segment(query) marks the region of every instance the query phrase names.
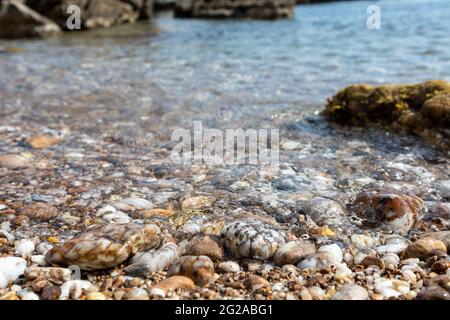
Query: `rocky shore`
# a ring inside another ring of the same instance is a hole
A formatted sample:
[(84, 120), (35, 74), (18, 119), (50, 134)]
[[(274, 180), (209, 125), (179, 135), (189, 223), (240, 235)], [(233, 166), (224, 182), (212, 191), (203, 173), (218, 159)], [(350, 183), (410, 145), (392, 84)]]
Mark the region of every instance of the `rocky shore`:
[[(98, 28), (105, 28), (122, 24), (133, 23), (139, 20), (147, 20), (153, 17), (154, 11), (165, 10), (172, 10), (175, 17), (180, 18), (225, 19), (225, 18), (240, 19), (270, 20), (288, 18), (292, 18), (295, 4), (307, 4), (325, 2), (310, 0), (305, 1), (285, 0), (252, 0), (238, 1), (216, 0), (209, 1), (199, 0), (76, 0), (58, 0), (54, 1), (46, 0), (0, 0), (0, 38), (16, 39), (21, 38), (43, 38), (58, 35), (68, 31), (86, 30)], [(73, 28), (68, 26), (67, 22), (75, 12), (71, 6), (76, 5), (80, 11), (80, 28)]]
[(450, 83), (443, 81), (430, 81), (421, 84), (407, 85), (386, 85), (382, 86), (360, 85), (355, 85), (345, 88), (332, 98), (328, 102), (324, 115), (333, 121), (343, 124), (366, 126), (370, 124), (393, 128), (402, 129), (419, 134), (432, 143), (450, 151)]

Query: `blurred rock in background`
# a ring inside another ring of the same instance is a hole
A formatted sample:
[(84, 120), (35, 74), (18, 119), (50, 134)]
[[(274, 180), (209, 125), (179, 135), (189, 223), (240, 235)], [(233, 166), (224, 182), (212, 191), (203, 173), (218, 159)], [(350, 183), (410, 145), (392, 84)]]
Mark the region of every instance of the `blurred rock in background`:
[(281, 18), (292, 18), (295, 4), (295, 0), (248, 0), (244, 1), (222, 0), (181, 0), (176, 3), (174, 16), (181, 18), (210, 18), (214, 19), (233, 18), (239, 18), (262, 19), (269, 20)]

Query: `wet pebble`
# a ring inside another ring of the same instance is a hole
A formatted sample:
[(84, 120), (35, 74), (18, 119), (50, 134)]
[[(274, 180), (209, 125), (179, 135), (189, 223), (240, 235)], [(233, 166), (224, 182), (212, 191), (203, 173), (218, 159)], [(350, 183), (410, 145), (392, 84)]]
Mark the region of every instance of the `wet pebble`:
[(187, 245), (185, 248), (185, 254), (188, 255), (200, 256), (203, 255), (207, 256), (214, 261), (219, 261), (223, 260), (224, 253), (223, 250), (222, 245), (218, 243), (215, 239), (208, 235), (204, 235), (202, 236), (194, 237)]
[(221, 232), (222, 237), (225, 239), (225, 246), (232, 254), (237, 259), (247, 257), (265, 260), (271, 258), (281, 244), (282, 246), (285, 242), (285, 237), (283, 233), (274, 229), (274, 226), (260, 220), (253, 218), (247, 218), (229, 222), (224, 225)]
[(179, 247), (174, 243), (166, 243), (160, 248), (156, 250), (152, 250), (147, 252), (143, 252), (139, 253), (132, 257), (130, 262), (131, 264), (125, 268), (125, 272), (134, 276), (139, 276), (144, 277), (149, 273), (161, 271), (170, 266), (178, 257), (180, 253)]
[(393, 190), (373, 190), (361, 193), (356, 198), (352, 205), (353, 210), (357, 216), (363, 219), (363, 225), (373, 228), (383, 226), (388, 227), (393, 231), (398, 232), (403, 235), (407, 233), (416, 222), (421, 219), (424, 213), (424, 203), (419, 197), (407, 195)]
[(131, 254), (157, 247), (161, 241), (160, 234), (160, 229), (155, 225), (142, 225), (132, 223), (119, 225), (111, 224), (98, 226), (82, 233), (61, 245), (57, 245), (47, 252), (46, 257), (50, 264), (77, 265), (84, 270), (90, 270), (110, 268), (123, 262), (128, 259)]
[(186, 276), (192, 279), (196, 285), (201, 286), (205, 286), (209, 284), (214, 278), (214, 264), (210, 258), (206, 256), (184, 256), (179, 258), (176, 262), (174, 262), (167, 272), (168, 276), (177, 275), (181, 275)]
[(318, 197), (306, 203), (304, 209), (305, 213), (310, 216), (315, 223), (320, 226), (328, 225), (329, 226), (341, 226), (347, 220), (346, 217), (347, 216), (346, 211), (339, 203), (333, 200), (326, 198), (322, 197)]
[(282, 266), (288, 264), (295, 264), (304, 258), (315, 253), (316, 251), (315, 245), (312, 242), (304, 240), (294, 240), (296, 241), (291, 241), (279, 247), (274, 256), (274, 260), (278, 265)]

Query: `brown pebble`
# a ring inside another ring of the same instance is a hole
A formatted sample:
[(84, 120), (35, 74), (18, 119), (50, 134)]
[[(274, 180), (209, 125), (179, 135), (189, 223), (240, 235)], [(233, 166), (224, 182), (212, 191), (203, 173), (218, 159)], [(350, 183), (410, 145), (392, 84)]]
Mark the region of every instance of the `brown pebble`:
[(192, 279), (196, 285), (201, 286), (205, 286), (212, 282), (214, 278), (214, 265), (212, 261), (209, 257), (205, 256), (184, 256), (179, 258), (176, 262), (174, 262), (167, 272), (168, 276), (177, 275), (183, 275), (188, 277)]
[(269, 286), (270, 284), (268, 281), (260, 276), (256, 275), (250, 275), (245, 282), (245, 285), (249, 290), (256, 291)]
[(385, 268), (385, 264), (383, 260), (378, 257), (374, 256), (367, 256), (362, 260), (361, 265), (362, 265), (366, 268), (367, 268), (374, 265), (377, 266), (382, 270)]
[(41, 294), (41, 299), (44, 300), (55, 300), (59, 298), (61, 294), (61, 288), (58, 286), (48, 286), (44, 288), (43, 287)]
[(439, 250), (445, 252), (447, 252), (446, 244), (442, 241), (437, 239), (429, 238), (422, 238), (410, 244), (407, 248), (405, 253), (405, 257), (410, 258), (418, 258), (422, 260), (426, 259), (434, 250)]
[(44, 203), (38, 202), (40, 203), (36, 203), (32, 204), (26, 206), (20, 210), (20, 215), (22, 215), (26, 216), (31, 219), (34, 219), (43, 221), (47, 221), (52, 219), (58, 216), (58, 209), (57, 209), (51, 205)]
[(191, 240), (187, 245), (185, 251), (186, 255), (200, 256), (203, 255), (207, 256), (214, 261), (222, 261), (224, 253), (223, 248), (218, 242), (208, 235), (197, 237)]
[(150, 291), (152, 295), (162, 296), (166, 295), (168, 291), (180, 289), (192, 289), (195, 287), (194, 283), (190, 278), (183, 276), (173, 276), (161, 281), (154, 286), (153, 287)]
[(422, 289), (415, 299), (419, 300), (450, 300), (450, 293), (446, 290), (441, 287), (436, 285), (433, 285)]
[(33, 136), (29, 138), (28, 138), (26, 142), (32, 147), (36, 149), (43, 149), (57, 144), (61, 141), (58, 137), (43, 135), (36, 135), (38, 136)]
[(31, 166), (30, 160), (27, 158), (20, 155), (10, 154), (6, 154), (8, 155), (0, 155), (0, 167), (4, 167), (10, 169), (19, 169), (26, 168)]

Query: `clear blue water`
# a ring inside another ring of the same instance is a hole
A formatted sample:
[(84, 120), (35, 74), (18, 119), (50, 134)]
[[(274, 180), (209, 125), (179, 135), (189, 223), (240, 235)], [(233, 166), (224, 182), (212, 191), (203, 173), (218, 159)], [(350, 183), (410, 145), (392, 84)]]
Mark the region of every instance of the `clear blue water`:
[[(23, 53), (14, 55), (2, 54), (0, 68), (0, 92), (27, 97), (33, 99), (75, 97), (106, 90), (124, 99), (130, 107), (150, 101), (163, 109), (189, 108), (194, 112), (208, 112), (212, 106), (219, 105), (239, 112), (285, 108), (301, 108), (310, 105), (320, 106), (331, 95), (344, 86), (355, 82), (388, 83), (418, 82), (429, 79), (450, 79), (450, 0), (393, 0), (344, 2), (297, 6), (294, 19), (275, 21), (211, 21), (175, 19), (168, 17), (156, 18), (152, 23), (126, 26), (94, 33), (84, 33), (43, 41), (28, 41), (0, 42), (0, 47), (16, 46), (24, 49)], [(367, 16), (366, 9), (373, 3), (381, 8), (381, 30), (369, 30), (366, 25)]]

